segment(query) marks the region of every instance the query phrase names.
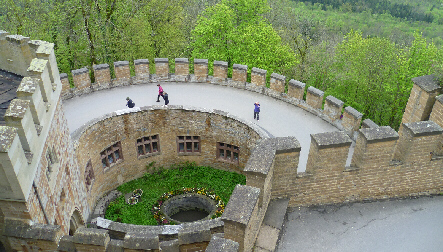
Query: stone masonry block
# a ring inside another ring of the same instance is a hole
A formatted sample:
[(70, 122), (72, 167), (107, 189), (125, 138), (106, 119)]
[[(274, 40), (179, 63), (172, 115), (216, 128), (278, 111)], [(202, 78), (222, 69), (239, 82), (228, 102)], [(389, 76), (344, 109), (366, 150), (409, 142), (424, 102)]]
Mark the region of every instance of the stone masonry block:
[(324, 111), (327, 116), (333, 121), (334, 121), (340, 118), (344, 103), (344, 102), (332, 96), (327, 96), (325, 100)]
[(130, 73), (129, 62), (127, 61), (117, 61), (119, 62), (114, 62), (114, 70), (116, 78), (116, 82), (119, 84), (128, 84), (131, 78)]
[(239, 244), (236, 242), (231, 240), (213, 236), (207, 248), (206, 247), (206, 252), (221, 252), (219, 251), (228, 252), (238, 252), (239, 250)]
[(249, 68), (245, 65), (235, 64), (233, 66), (232, 81), (240, 82), (242, 83), (246, 83), (247, 77), (247, 68)]
[(282, 75), (276, 73), (272, 73), (270, 77), (270, 88), (280, 93), (284, 93), (285, 89), (285, 87), (286, 77)]
[(307, 89), (306, 100), (307, 104), (316, 109), (321, 109), (323, 100), (324, 92), (312, 86), (311, 86)]
[(197, 82), (206, 82), (208, 75), (208, 59), (194, 59), (194, 76)]
[(227, 77), (228, 67), (228, 62), (220, 61), (214, 61), (213, 66), (214, 70), (213, 71), (213, 77), (223, 81), (225, 81)]
[(111, 82), (110, 69), (108, 64), (101, 64), (97, 65), (94, 65), (93, 67), (95, 79), (95, 83), (93, 86), (96, 88), (100, 88), (109, 86)]
[(292, 79), (289, 81), (288, 88), (288, 95), (291, 97), (301, 100), (303, 100), (304, 92), (306, 84), (296, 80)]
[(364, 115), (353, 108), (349, 106), (347, 107), (346, 107), (343, 114), (342, 125), (345, 131), (348, 135), (352, 136), (354, 131), (357, 131), (360, 127), (361, 121), (363, 116)]
[(256, 85), (259, 86), (266, 86), (266, 78), (267, 70), (265, 70), (253, 67), (251, 70), (251, 83)]
[(156, 75), (161, 78), (168, 78), (169, 74), (169, 63), (168, 58), (155, 58), (154, 61), (155, 61)]
[(73, 79), (74, 85), (79, 91), (82, 90), (91, 88), (91, 82), (89, 74), (89, 70), (86, 68), (80, 68), (82, 69), (72, 70), (71, 72), (73, 76)]

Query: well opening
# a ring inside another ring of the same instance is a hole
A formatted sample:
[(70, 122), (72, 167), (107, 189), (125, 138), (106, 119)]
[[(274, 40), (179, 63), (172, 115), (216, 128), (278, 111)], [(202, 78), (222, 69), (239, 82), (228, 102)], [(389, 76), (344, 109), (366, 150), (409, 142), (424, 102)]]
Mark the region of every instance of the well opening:
[(196, 193), (188, 193), (186, 194), (178, 195), (170, 198), (162, 205), (161, 210), (169, 221), (175, 222), (179, 224), (181, 223), (188, 222), (211, 219), (211, 218), (215, 213), (217, 209), (215, 202), (210, 198), (204, 195)]

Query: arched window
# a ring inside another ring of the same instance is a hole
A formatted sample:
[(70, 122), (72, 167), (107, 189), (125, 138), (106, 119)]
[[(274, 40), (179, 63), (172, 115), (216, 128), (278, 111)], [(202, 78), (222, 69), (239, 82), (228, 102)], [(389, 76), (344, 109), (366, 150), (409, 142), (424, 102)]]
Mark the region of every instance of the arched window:
[(76, 209), (73, 213), (70, 220), (69, 233), (70, 236), (73, 236), (75, 232), (79, 227), (84, 226), (84, 223), (81, 216), (80, 212)]

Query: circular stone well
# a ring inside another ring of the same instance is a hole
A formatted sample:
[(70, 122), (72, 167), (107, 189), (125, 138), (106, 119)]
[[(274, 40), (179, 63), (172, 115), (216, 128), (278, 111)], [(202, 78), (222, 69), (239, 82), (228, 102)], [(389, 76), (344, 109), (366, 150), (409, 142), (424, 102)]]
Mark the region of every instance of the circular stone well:
[(215, 213), (217, 209), (216, 204), (212, 199), (204, 195), (199, 194), (195, 193), (188, 193), (186, 194), (178, 195), (171, 198), (164, 202), (165, 203), (161, 206), (161, 210), (165, 216), (169, 221), (173, 221), (179, 224), (186, 222), (192, 222), (194, 221), (211, 219), (211, 218)]

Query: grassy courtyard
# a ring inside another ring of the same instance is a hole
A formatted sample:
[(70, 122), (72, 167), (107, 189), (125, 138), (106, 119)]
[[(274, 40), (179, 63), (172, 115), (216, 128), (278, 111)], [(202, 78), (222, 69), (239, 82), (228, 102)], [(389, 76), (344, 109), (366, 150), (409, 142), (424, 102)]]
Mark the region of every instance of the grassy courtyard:
[[(186, 188), (204, 188), (212, 191), (217, 195), (227, 204), (234, 189), (237, 184), (245, 184), (246, 180), (245, 176), (234, 172), (225, 171), (203, 166), (198, 166), (194, 163), (182, 163), (171, 167), (167, 169), (160, 167), (155, 167), (152, 163), (147, 167), (148, 172), (140, 178), (126, 183), (117, 188), (123, 195), (118, 198), (113, 202), (110, 203), (106, 211), (105, 218), (114, 221), (131, 224), (144, 225), (157, 225), (157, 221), (151, 211), (152, 208), (165, 193)], [(131, 205), (126, 202), (124, 195), (136, 189), (142, 189), (143, 193), (137, 204)]]

